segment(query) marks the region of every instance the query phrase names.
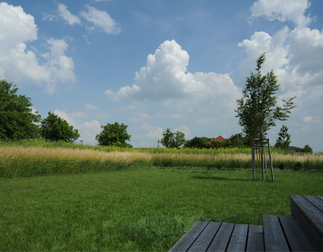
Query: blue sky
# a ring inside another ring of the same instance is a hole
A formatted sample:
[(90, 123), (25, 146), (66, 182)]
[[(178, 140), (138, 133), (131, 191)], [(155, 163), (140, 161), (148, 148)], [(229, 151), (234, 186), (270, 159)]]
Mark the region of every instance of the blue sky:
[(184, 132), (188, 140), (196, 136), (216, 137), (220, 135), (227, 137), (242, 131), (235, 116), (236, 99), (240, 98), (246, 79), (255, 68), (255, 61), (262, 52), (266, 52), (266, 61), (263, 68), (263, 74), (273, 69), (278, 78), (281, 88), (277, 95), (280, 100), (296, 96), (296, 107), (287, 122), (277, 122), (277, 126), (271, 129), (268, 135), (272, 145), (276, 142), (278, 131), (283, 124), (288, 126), (293, 146), (303, 147), (307, 143), (317, 152), (322, 151), (323, 95), (323, 0), (264, 0), (252, 1), (230, 0), (226, 1), (198, 0), (124, 0), (34, 1), (13, 0), (0, 3), (0, 77), (17, 85), (20, 93), (30, 97), (34, 108), (44, 119), (50, 110), (66, 120), (78, 130), (84, 143), (96, 144), (95, 135), (101, 131), (100, 125), (117, 122), (127, 124), (133, 147), (155, 147), (163, 132), (167, 128)]

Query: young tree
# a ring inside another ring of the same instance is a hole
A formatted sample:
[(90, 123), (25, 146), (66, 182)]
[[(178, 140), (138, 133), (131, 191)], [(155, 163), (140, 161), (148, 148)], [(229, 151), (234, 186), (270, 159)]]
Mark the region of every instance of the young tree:
[(128, 140), (130, 141), (131, 136), (127, 132), (127, 128), (128, 126), (122, 123), (121, 126), (117, 121), (113, 124), (108, 123), (106, 126), (101, 125), (101, 128), (103, 128), (102, 132), (96, 136), (95, 140), (96, 139), (99, 143), (99, 145), (108, 146), (129, 147), (133, 147), (129, 144), (125, 142)]
[(48, 112), (48, 117), (41, 121), (41, 133), (43, 138), (50, 141), (60, 141), (60, 140), (68, 142), (73, 142), (80, 137), (80, 136), (77, 129), (73, 129), (73, 126), (70, 126), (67, 121), (50, 112)]
[(277, 138), (275, 146), (276, 148), (287, 149), (288, 151), (291, 142), (290, 139), (290, 134), (288, 134), (288, 130), (287, 126), (283, 125), (278, 134), (278, 140)]
[(295, 107), (296, 107), (293, 102), (294, 97), (287, 100), (283, 100), (283, 107), (276, 106), (277, 102), (277, 98), (275, 94), (279, 89), (279, 85), (277, 82), (277, 78), (272, 70), (265, 75), (261, 75), (261, 67), (265, 60), (265, 56), (264, 52), (256, 61), (256, 68), (257, 74), (251, 73), (251, 76), (246, 78), (246, 85), (243, 91), (243, 97), (237, 100), (237, 108), (235, 111), (239, 120), (239, 125), (241, 125), (248, 141), (249, 146), (253, 138), (258, 138), (263, 139), (271, 127), (276, 126), (275, 122), (278, 120), (282, 121), (286, 121), (289, 117), (290, 110)]
[(4, 80), (0, 80), (0, 140), (6, 141), (15, 140), (36, 138), (39, 137), (40, 130), (37, 124), (40, 120), (40, 115), (34, 114), (32, 112), (30, 98), (23, 95), (17, 95), (18, 88), (14, 87), (16, 86)]
[(168, 127), (163, 133), (163, 137), (161, 140), (162, 145), (166, 147), (167, 148), (178, 148), (182, 146), (185, 142), (185, 135), (183, 132), (177, 131), (174, 134)]
[(174, 141), (173, 148), (179, 148), (183, 145), (185, 144), (185, 134), (183, 132), (177, 131), (176, 132), (174, 136)]

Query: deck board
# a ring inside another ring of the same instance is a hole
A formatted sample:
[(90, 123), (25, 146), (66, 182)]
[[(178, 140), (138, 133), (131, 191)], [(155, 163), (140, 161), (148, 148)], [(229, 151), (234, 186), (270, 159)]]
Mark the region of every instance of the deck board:
[(290, 195), (291, 199), (298, 205), (298, 209), (304, 214), (311, 224), (312, 225), (316, 226), (318, 231), (323, 238), (323, 212), (321, 212), (318, 208), (314, 207), (312, 203), (310, 203), (307, 199), (300, 195)]
[(202, 232), (208, 224), (208, 222), (200, 221), (198, 221), (176, 244), (172, 247), (170, 251), (186, 251), (190, 248), (193, 243)]
[(289, 251), (289, 248), (284, 236), (284, 234), (279, 222), (278, 217), (275, 215), (264, 215), (263, 218), (264, 232), (264, 236), (265, 250), (268, 251)]
[(293, 251), (315, 251), (314, 247), (311, 243), (308, 236), (306, 234), (301, 228), (298, 224), (294, 217), (290, 216), (280, 216), (279, 219), (284, 232), (292, 252)]
[(231, 237), (227, 251), (245, 251), (246, 247), (247, 240), (248, 234), (248, 225), (244, 224), (236, 224), (235, 226), (232, 234)]
[(208, 249), (208, 251), (225, 252), (227, 248), (234, 226), (234, 224), (232, 223), (223, 223), (218, 231), (217, 235), (214, 238)]
[(317, 208), (322, 212), (323, 212), (323, 199), (322, 201), (319, 197), (312, 195), (304, 195), (303, 197), (305, 198)]
[(264, 246), (263, 231), (263, 227), (258, 225), (250, 225), (248, 234), (248, 238), (246, 251), (264, 251)]
[(300, 226), (306, 233), (317, 250), (323, 251), (323, 213), (305, 198), (299, 195), (290, 195), (291, 203), (291, 210), (292, 214), (297, 221)]
[(206, 251), (221, 225), (221, 223), (217, 222), (210, 222), (203, 231), (188, 251)]

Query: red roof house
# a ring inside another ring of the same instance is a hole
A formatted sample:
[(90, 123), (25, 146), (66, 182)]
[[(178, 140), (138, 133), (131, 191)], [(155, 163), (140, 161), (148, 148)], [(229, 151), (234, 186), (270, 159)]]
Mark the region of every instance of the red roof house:
[(208, 144), (211, 145), (212, 142), (215, 141), (221, 142), (225, 140), (232, 142), (231, 141), (230, 139), (226, 139), (221, 136), (221, 135), (211, 140)]

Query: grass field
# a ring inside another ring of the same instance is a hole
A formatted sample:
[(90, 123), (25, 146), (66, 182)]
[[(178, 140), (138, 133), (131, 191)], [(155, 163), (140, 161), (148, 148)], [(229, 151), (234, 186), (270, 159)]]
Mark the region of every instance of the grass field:
[(275, 170), (276, 183), (251, 180), (252, 176), (250, 169), (226, 170), (206, 170), (199, 167), (174, 167), (170, 168), (143, 167), (134, 169), (71, 175), (42, 176), (27, 178), (0, 178), (0, 236), (0, 251), (78, 250), (123, 251), (166, 251), (198, 220), (215, 220), (240, 223), (262, 224), (262, 214), (290, 215), (289, 194), (306, 194), (323, 195), (323, 172), (317, 172), (282, 170)]
[[(22, 141), (24, 142), (6, 143), (0, 142), (0, 251), (78, 250), (131, 251), (163, 251), (168, 249), (199, 220), (212, 220), (252, 224), (262, 224), (262, 214), (290, 215), (289, 194), (302, 194), (323, 195), (323, 155), (293, 155), (274, 151), (273, 156), (275, 175), (275, 183), (271, 183), (270, 173), (265, 181), (252, 180), (251, 165), (251, 151), (247, 149), (190, 150), (144, 149), (123, 149), (112, 147), (95, 147), (66, 143), (53, 143), (42, 141)], [(260, 170), (256, 178), (261, 178)]]

